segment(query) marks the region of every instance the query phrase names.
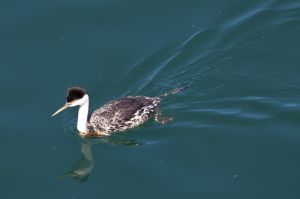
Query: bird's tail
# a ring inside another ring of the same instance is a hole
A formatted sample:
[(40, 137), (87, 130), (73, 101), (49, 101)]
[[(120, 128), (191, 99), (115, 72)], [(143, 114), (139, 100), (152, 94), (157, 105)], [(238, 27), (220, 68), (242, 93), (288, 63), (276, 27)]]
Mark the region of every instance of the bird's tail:
[(182, 87), (178, 87), (167, 92), (159, 95), (159, 97), (164, 97), (169, 96), (169, 95), (178, 93), (187, 88), (189, 86), (180, 86)]

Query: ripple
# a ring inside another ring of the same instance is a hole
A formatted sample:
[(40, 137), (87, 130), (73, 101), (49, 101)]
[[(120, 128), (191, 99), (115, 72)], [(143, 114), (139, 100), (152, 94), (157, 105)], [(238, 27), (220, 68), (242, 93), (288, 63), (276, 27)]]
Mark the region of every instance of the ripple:
[[(247, 2), (251, 4), (238, 9), (234, 8), (231, 12), (224, 12), (220, 19), (210, 26), (202, 28), (193, 32), (184, 39), (180, 38), (162, 48), (156, 49), (143, 57), (129, 68), (115, 82), (115, 87), (123, 91), (122, 95), (144, 95), (155, 96), (178, 85), (189, 84), (190, 86), (184, 93), (165, 99), (162, 103), (162, 109), (168, 113), (176, 116), (176, 120), (169, 126), (187, 126), (191, 128), (203, 128), (221, 125), (250, 125), (278, 120), (288, 123), (298, 115), (299, 103), (291, 98), (298, 89), (297, 73), (294, 72), (293, 68), (283, 67), (286, 63), (275, 60), (284, 53), (276, 46), (284, 46), (285, 41), (280, 38), (287, 38), (293, 31), (283, 34), (279, 31), (283, 28), (294, 30), (299, 23), (299, 4), (280, 3), (273, 1), (266, 1), (262, 3)], [(285, 119), (288, 114), (294, 115), (289, 119)], [(286, 76), (295, 76), (295, 78), (287, 78)]]

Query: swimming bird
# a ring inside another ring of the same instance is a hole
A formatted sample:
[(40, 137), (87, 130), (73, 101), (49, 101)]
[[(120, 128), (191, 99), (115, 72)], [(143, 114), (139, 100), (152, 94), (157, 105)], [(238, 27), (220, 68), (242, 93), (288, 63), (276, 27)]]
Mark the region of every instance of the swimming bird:
[(68, 89), (66, 100), (66, 104), (51, 116), (54, 116), (66, 109), (72, 107), (79, 106), (77, 125), (77, 129), (82, 137), (92, 137), (107, 136), (113, 133), (126, 130), (142, 124), (153, 116), (157, 122), (164, 124), (172, 120), (172, 117), (161, 117), (161, 112), (159, 107), (161, 98), (173, 94), (178, 93), (186, 87), (179, 87), (172, 90), (157, 97), (137, 96), (129, 96), (109, 101), (89, 115), (89, 97), (87, 93), (83, 88), (77, 87), (72, 87)]

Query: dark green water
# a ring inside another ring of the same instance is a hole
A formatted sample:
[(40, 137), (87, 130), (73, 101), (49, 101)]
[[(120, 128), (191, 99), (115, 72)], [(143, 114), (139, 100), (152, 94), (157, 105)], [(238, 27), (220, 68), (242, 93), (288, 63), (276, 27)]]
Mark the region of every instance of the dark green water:
[[(24, 1), (5, 0), (0, 2), (0, 62), (1, 70), (0, 77), (1, 98), (0, 153), (1, 157), (0, 170), (0, 198), (180, 198), (233, 199), (250, 198), (300, 199), (299, 181), (300, 177), (300, 36), (300, 2), (295, 0), (247, 0), (176, 1), (172, 0), (158, 1), (84, 0)], [(69, 110), (55, 118), (50, 118), (51, 114), (65, 102), (66, 89), (71, 86), (82, 86), (88, 90), (91, 101), (91, 109), (95, 109), (106, 101), (123, 95), (147, 95), (154, 96), (180, 85), (191, 85), (185, 92), (167, 98), (162, 104), (163, 114), (175, 116), (174, 122), (162, 126), (151, 121), (141, 127), (107, 139), (94, 139), (84, 143), (75, 130), (77, 108)], [(62, 177), (68, 170), (72, 172)]]

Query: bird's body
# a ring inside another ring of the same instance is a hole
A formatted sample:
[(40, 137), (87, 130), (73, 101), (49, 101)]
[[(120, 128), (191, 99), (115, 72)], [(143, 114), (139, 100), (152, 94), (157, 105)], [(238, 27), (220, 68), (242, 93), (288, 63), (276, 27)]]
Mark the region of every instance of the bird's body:
[(95, 132), (101, 132), (105, 134), (110, 134), (117, 131), (123, 131), (137, 126), (147, 121), (150, 117), (154, 115), (157, 110), (159, 106), (160, 100), (159, 98), (153, 98), (142, 96), (130, 96), (126, 97), (123, 97), (119, 99), (113, 100), (108, 102), (101, 107), (96, 110), (91, 114), (88, 124), (88, 130)]
[(77, 87), (72, 87), (74, 88), (69, 88), (67, 98), (67, 103), (60, 109), (51, 116), (53, 116), (57, 114), (67, 108), (75, 106), (79, 106), (77, 126), (78, 130), (82, 136), (89, 136), (93, 137), (109, 135), (115, 132), (124, 131), (142, 124), (154, 115), (156, 121), (163, 124), (173, 119), (174, 118), (164, 118), (160, 117), (161, 113), (159, 108), (160, 102), (160, 97), (164, 97), (170, 94), (174, 94), (185, 88), (181, 87), (174, 89), (167, 93), (163, 94), (158, 97), (134, 96), (129, 96), (109, 101), (99, 108), (97, 109), (88, 117), (89, 103), (89, 97), (84, 89)]

